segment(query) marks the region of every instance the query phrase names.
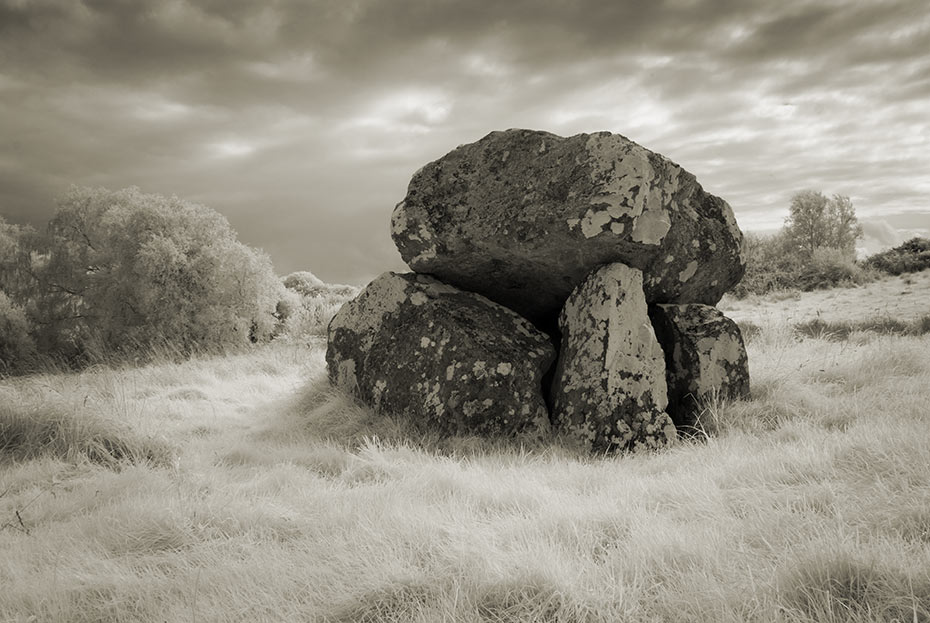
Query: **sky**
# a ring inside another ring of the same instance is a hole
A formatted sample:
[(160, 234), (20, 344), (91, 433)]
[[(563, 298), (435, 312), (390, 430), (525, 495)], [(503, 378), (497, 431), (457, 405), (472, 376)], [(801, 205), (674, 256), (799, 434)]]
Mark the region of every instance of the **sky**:
[(389, 217), (415, 170), (462, 144), (475, 141), (494, 130), (529, 127), (564, 135), (605, 130), (621, 134), (673, 160), (697, 176), (705, 189), (728, 200), (743, 231), (773, 231), (782, 226), (792, 194), (805, 188), (850, 196), (868, 235), (863, 245), (873, 251), (930, 232), (930, 10), (926, 0), (666, 0), (644, 1), (597, 0), (0, 0), (0, 215), (12, 222), (44, 225), (69, 186), (140, 187), (142, 191), (177, 196), (207, 205), (227, 217), (243, 242), (269, 252), (279, 274), (308, 269), (326, 281), (362, 285), (383, 271), (404, 268), (389, 235)]

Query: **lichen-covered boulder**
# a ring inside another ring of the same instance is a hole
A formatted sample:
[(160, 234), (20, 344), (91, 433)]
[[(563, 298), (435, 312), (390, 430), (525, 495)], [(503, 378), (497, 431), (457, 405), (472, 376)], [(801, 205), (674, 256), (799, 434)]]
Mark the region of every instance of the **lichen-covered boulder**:
[(424, 275), (384, 273), (340, 309), (329, 324), (326, 362), (331, 383), (355, 395), (378, 412), (409, 419), (422, 429), (447, 435), (463, 433), (488, 436), (542, 433), (548, 429), (548, 415), (542, 394), (542, 378), (556, 357), (550, 339), (517, 314), (479, 295), (459, 290)]
[(665, 410), (667, 399), (664, 356), (651, 325), (642, 288), (642, 273), (619, 262), (597, 269), (572, 292), (559, 316), (559, 324), (562, 334), (561, 348), (552, 387), (553, 423), (571, 438), (594, 450), (656, 448), (664, 446), (676, 438), (676, 430)]
[(669, 402), (667, 409), (677, 427), (685, 431), (693, 429), (703, 404), (714, 396), (728, 399), (749, 397), (750, 385), (746, 349), (738, 326), (715, 307), (698, 304), (679, 305), (661, 304), (650, 307), (650, 315), (656, 334), (665, 354)]
[(619, 261), (643, 271), (645, 296), (650, 303), (696, 302), (713, 304), (742, 277), (746, 266), (740, 250), (742, 236), (728, 203), (704, 191), (693, 175), (659, 154), (650, 151), (620, 135), (608, 133), (582, 134), (566, 138), (542, 131), (510, 130), (491, 133), (475, 143), (464, 145), (419, 170), (411, 179), (405, 199), (394, 208), (391, 233), (402, 257), (415, 272), (433, 274), (445, 282), (484, 295), (524, 315), (541, 326), (552, 324), (569, 294), (596, 266)]

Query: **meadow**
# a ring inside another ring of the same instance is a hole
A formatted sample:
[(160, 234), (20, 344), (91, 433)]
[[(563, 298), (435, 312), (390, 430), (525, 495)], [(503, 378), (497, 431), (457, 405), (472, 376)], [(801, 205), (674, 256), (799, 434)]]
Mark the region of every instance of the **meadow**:
[(322, 338), (265, 346), (243, 354), (39, 374), (0, 381), (0, 622), (81, 621), (415, 621), (551, 622), (742, 621), (930, 622), (930, 270), (850, 288), (722, 301), (721, 308), (745, 327), (752, 385), (751, 400), (707, 404), (701, 421), (707, 436), (652, 454), (583, 457), (555, 438), (531, 447), (466, 438), (443, 441), (414, 433), (401, 422), (377, 418), (326, 383)]

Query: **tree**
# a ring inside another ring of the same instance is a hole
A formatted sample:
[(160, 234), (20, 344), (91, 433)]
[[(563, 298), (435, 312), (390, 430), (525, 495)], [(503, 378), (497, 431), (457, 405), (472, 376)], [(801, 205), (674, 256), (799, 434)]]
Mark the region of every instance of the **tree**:
[(784, 232), (788, 244), (807, 258), (812, 257), (816, 249), (821, 248), (838, 249), (851, 256), (855, 256), (855, 240), (861, 236), (862, 230), (859, 224), (851, 201), (848, 196), (836, 195), (829, 199), (819, 191), (805, 190), (797, 193), (792, 197), (789, 216), (785, 219)]
[(814, 249), (825, 245), (829, 229), (826, 218), (827, 212), (827, 199), (822, 193), (810, 190), (805, 190), (795, 194), (791, 200), (789, 216), (785, 219), (784, 230), (788, 241), (808, 255), (812, 254)]
[(36, 354), (35, 342), (31, 336), (31, 326), (23, 310), (12, 301), (4, 292), (0, 290), (0, 375), (21, 368), (31, 360)]
[(828, 222), (831, 228), (829, 247), (835, 248), (854, 256), (855, 252), (855, 241), (862, 236), (862, 228), (857, 219), (853, 205), (849, 197), (835, 194), (828, 203)]
[(324, 282), (309, 271), (296, 271), (282, 278), (282, 283), (287, 289), (295, 291), (303, 296), (308, 296), (318, 291), (326, 286)]
[(29, 273), (30, 251), (36, 233), (31, 227), (9, 224), (0, 216), (0, 289), (12, 298), (22, 304), (34, 282)]
[(143, 351), (156, 344), (167, 344), (186, 352), (269, 339), (276, 323), (275, 307), (282, 289), (267, 255), (240, 243), (225, 217), (209, 208), (173, 197), (142, 193), (138, 188), (112, 190), (73, 187), (61, 201), (36, 254), (43, 259), (35, 271), (41, 294), (33, 310), (38, 325), (45, 327), (45, 347), (60, 350), (68, 343), (80, 343), (83, 348), (107, 353)]

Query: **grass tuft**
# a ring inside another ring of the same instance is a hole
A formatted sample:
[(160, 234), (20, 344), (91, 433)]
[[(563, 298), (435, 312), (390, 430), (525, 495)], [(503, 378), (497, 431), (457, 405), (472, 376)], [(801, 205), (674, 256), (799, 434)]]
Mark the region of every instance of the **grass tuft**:
[(520, 576), (483, 587), (478, 594), (477, 613), (481, 621), (492, 623), (516, 623), (526, 621), (537, 621), (547, 623), (555, 623), (594, 620), (594, 611), (586, 604), (575, 599), (570, 588), (563, 586), (542, 574)]
[(441, 592), (436, 585), (435, 580), (420, 580), (412, 579), (399, 579), (359, 594), (352, 595), (345, 603), (337, 605), (330, 614), (323, 618), (329, 623), (404, 623), (412, 621), (431, 621), (431, 611), (435, 609), (441, 596)]
[(930, 621), (930, 573), (926, 570), (908, 570), (867, 552), (859, 552), (852, 548), (827, 545), (814, 548), (795, 557), (781, 570), (778, 579), (780, 597), (789, 613), (802, 620), (822, 622), (859, 621), (888, 622), (892, 621), (923, 622)]
[(172, 447), (166, 442), (139, 434), (126, 424), (94, 413), (85, 407), (51, 399), (39, 403), (27, 404), (7, 403), (0, 406), (0, 462), (23, 461), (48, 456), (69, 460), (84, 458), (94, 463), (112, 467), (124, 462), (134, 463), (147, 462), (156, 465), (168, 465), (174, 454)]
[(930, 334), (930, 313), (911, 321), (904, 321), (894, 318), (882, 317), (853, 321), (825, 321), (818, 318), (797, 324), (796, 330), (800, 336), (835, 341), (845, 341), (852, 335), (856, 333), (872, 333), (880, 335), (915, 336)]

